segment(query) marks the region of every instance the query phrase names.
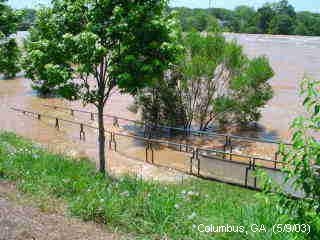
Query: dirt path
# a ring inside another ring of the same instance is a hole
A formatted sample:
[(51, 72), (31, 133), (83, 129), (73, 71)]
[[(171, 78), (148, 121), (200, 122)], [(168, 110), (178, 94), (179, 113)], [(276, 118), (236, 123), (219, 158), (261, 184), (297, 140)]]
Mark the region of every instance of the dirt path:
[(0, 180), (0, 240), (92, 240), (112, 240), (129, 239), (109, 232), (99, 225), (89, 222), (84, 222), (78, 219), (67, 217), (65, 213), (61, 209), (54, 213), (49, 213), (42, 211), (26, 196), (21, 195), (16, 189), (13, 184)]

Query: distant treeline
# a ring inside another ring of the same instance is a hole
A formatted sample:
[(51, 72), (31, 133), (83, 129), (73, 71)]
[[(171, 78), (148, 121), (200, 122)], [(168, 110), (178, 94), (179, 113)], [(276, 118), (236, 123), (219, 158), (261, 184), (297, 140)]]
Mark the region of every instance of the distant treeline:
[(20, 20), (17, 27), (17, 30), (22, 31), (26, 31), (34, 24), (36, 17), (37, 13), (38, 12), (34, 9), (24, 8), (26, 9), (19, 10)]
[(294, 7), (286, 0), (282, 0), (276, 3), (267, 3), (258, 9), (256, 11), (254, 8), (247, 6), (240, 6), (232, 10), (220, 8), (200, 9), (191, 9), (183, 7), (173, 8), (170, 10), (175, 10), (179, 13), (179, 17), (184, 31), (189, 31), (193, 29), (200, 31), (204, 31), (208, 29), (220, 28), (221, 30), (229, 32), (246, 33), (274, 34), (291, 35), (301, 35), (320, 36), (320, 14), (305, 11), (301, 12), (296, 12)]
[[(180, 19), (183, 31), (189, 31), (193, 29), (201, 31), (216, 29), (228, 32), (247, 33), (270, 34), (295, 35), (299, 35), (320, 36), (320, 14), (305, 11), (301, 12), (296, 12), (294, 7), (286, 0), (282, 0), (275, 3), (267, 3), (257, 9), (247, 6), (239, 6), (232, 10), (221, 8), (199, 9), (193, 9), (182, 7), (170, 9), (177, 11)], [(36, 17), (36, 10), (32, 9), (21, 9), (22, 20), (18, 26), (18, 30), (28, 30), (29, 27), (33, 25)]]

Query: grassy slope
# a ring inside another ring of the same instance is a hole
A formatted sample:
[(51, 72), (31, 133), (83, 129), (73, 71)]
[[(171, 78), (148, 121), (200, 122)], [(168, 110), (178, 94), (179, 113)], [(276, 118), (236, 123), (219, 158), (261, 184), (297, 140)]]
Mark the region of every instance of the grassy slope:
[(248, 230), (248, 235), (227, 233), (223, 234), (219, 233), (215, 235), (197, 232), (197, 227), (200, 223), (219, 225), (227, 224), (232, 225), (244, 225), (249, 230), (251, 224), (264, 224), (269, 227), (281, 220), (272, 202), (266, 201), (255, 192), (223, 184), (199, 180), (188, 182), (181, 185), (154, 183), (128, 177), (124, 177), (116, 181), (107, 179), (96, 173), (94, 165), (85, 160), (74, 160), (67, 157), (49, 153), (28, 141), (9, 133), (0, 133), (0, 177), (17, 182), (19, 189), (36, 197), (45, 199), (51, 197), (61, 199), (67, 203), (71, 214), (83, 219), (104, 223), (111, 227), (118, 228), (122, 231), (136, 233), (139, 239), (160, 239), (160, 237), (167, 236), (171, 239), (276, 239), (291, 239), (295, 237), (289, 234), (273, 235), (271, 230), (267, 233), (253, 233)]

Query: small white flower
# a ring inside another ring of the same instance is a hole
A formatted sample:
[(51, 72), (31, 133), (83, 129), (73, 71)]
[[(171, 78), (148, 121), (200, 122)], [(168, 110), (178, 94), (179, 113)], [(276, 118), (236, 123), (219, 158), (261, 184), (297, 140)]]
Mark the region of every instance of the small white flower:
[(174, 206), (177, 210), (178, 209), (180, 208), (179, 204), (175, 204)]
[(186, 194), (189, 196), (199, 196), (199, 192), (196, 192), (190, 191)]
[(188, 220), (191, 220), (195, 218), (196, 217), (196, 213), (194, 211), (192, 214), (188, 216)]
[(123, 196), (129, 197), (128, 196), (131, 194), (127, 191), (122, 192), (120, 195)]

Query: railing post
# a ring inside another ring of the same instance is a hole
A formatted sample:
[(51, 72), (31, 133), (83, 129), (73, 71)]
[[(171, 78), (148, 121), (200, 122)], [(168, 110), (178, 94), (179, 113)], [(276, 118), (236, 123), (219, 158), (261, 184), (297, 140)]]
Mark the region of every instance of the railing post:
[(110, 133), (109, 148), (111, 151), (112, 149), (112, 142), (114, 146), (114, 151), (117, 152), (117, 143), (115, 137), (115, 133), (111, 132)]
[(225, 137), (225, 143), (223, 147), (223, 152), (224, 152), (223, 156), (223, 160), (225, 160), (227, 156), (227, 152), (226, 154), (228, 144), (229, 142), (229, 137), (227, 134)]
[(150, 144), (149, 140), (148, 140), (145, 153), (146, 155), (146, 162), (149, 163), (149, 154), (148, 153), (150, 148)]
[(109, 142), (109, 150), (112, 150), (112, 144), (111, 146), (112, 142), (112, 134), (113, 136), (112, 131), (110, 134), (110, 138), (108, 144)]
[(249, 158), (249, 166), (245, 168), (245, 187), (248, 187), (248, 173), (249, 171), (252, 167), (252, 160), (253, 159)]
[[(256, 160), (254, 157), (253, 162), (253, 169), (254, 173), (255, 175), (256, 168)], [(254, 188), (257, 188), (257, 179), (256, 174), (254, 177)]]
[(150, 163), (149, 160), (149, 150), (151, 150), (151, 163), (154, 164), (154, 150), (152, 144), (152, 142), (150, 141), (148, 141), (146, 149), (146, 162)]
[(195, 149), (193, 149), (193, 152), (191, 157), (190, 158), (190, 167), (189, 172), (192, 176), (193, 172), (193, 160), (195, 157)]
[(116, 133), (113, 133), (113, 140), (115, 151), (116, 153), (117, 151), (117, 142), (115, 137), (116, 135)]
[(230, 154), (230, 159), (228, 160), (232, 161), (233, 151), (232, 142), (231, 141), (231, 137), (230, 135), (229, 140)]
[(80, 140), (86, 141), (85, 140), (85, 134), (84, 130), (84, 126), (81, 122), (80, 127)]
[(59, 119), (57, 117), (55, 123), (55, 127), (58, 131), (60, 128), (59, 123)]
[(277, 152), (279, 151), (275, 152), (275, 159), (274, 164), (274, 168), (277, 169), (278, 156), (279, 152)]
[(94, 113), (91, 112), (90, 116), (91, 114), (91, 120), (94, 121)]
[(200, 174), (200, 167), (201, 167), (199, 155), (199, 150), (197, 147), (196, 152), (197, 166), (197, 175), (199, 178)]
[(153, 165), (154, 163), (154, 151), (153, 147), (152, 142), (150, 142), (151, 156), (151, 161)]
[(113, 126), (115, 127), (119, 127), (119, 124), (118, 119), (119, 118), (115, 117), (113, 119)]
[(228, 145), (229, 140), (227, 139), (229, 139), (228, 136), (225, 136), (225, 141), (224, 148), (224, 152), (226, 152), (226, 149)]

